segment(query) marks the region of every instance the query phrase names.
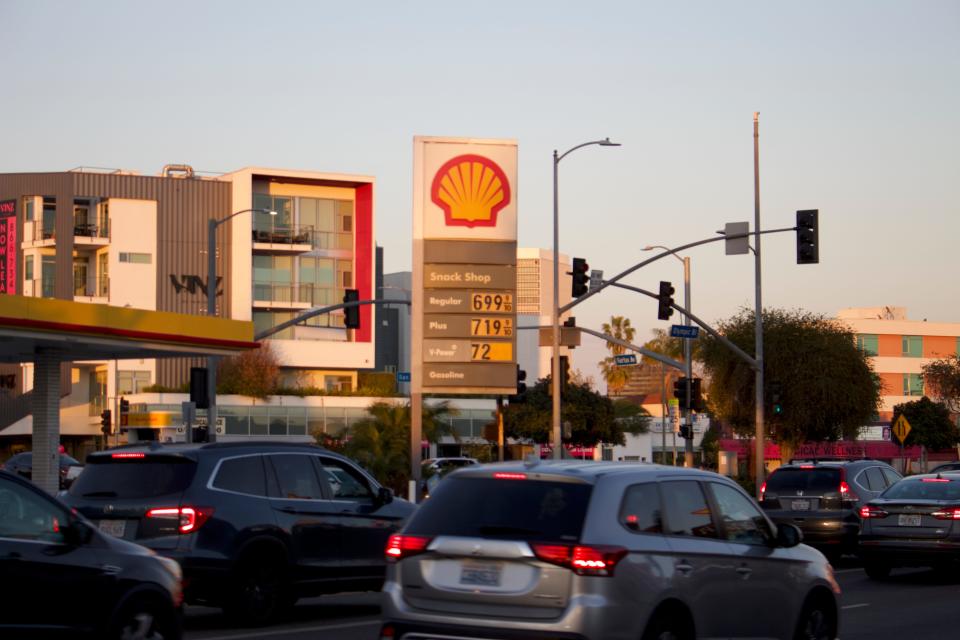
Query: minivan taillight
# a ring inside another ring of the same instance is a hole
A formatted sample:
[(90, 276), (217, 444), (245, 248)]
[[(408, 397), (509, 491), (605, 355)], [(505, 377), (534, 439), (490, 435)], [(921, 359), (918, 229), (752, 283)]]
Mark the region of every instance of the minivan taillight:
[(884, 518), (888, 516), (888, 512), (874, 505), (867, 504), (861, 507), (859, 511), (859, 514), (862, 519), (879, 518)]
[(385, 556), (387, 560), (394, 562), (410, 556), (425, 552), (432, 538), (423, 536), (419, 536), (394, 534), (389, 537), (385, 550)]
[(764, 481), (761, 486), (760, 491), (760, 502), (763, 502), (765, 499), (765, 494), (767, 485), (768, 484)]
[(960, 520), (960, 507), (947, 507), (938, 510), (931, 513), (931, 515), (940, 520)]
[(192, 533), (201, 527), (212, 515), (215, 510), (211, 507), (199, 507), (186, 506), (182, 507), (157, 508), (149, 509), (146, 513), (146, 517), (150, 518), (176, 520), (177, 524), (177, 528), (180, 534)]
[(859, 500), (859, 496), (852, 491), (849, 485), (845, 480), (841, 480), (839, 488), (840, 496), (842, 502), (855, 502)]
[(577, 575), (596, 576), (612, 576), (616, 565), (627, 553), (627, 549), (622, 547), (605, 545), (568, 545), (531, 543), (531, 547), (536, 557), (542, 561), (572, 569)]

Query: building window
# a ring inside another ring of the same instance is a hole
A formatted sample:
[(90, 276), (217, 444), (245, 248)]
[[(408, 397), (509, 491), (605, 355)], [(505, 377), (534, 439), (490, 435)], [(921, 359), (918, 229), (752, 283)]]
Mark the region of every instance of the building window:
[(325, 390), (328, 392), (348, 392), (352, 391), (352, 378), (349, 376), (332, 376), (328, 375), (324, 377)]
[(28, 197), (24, 199), (24, 218), (25, 222), (32, 222), (34, 219), (34, 197)]
[(272, 196), (268, 194), (253, 194), (253, 208), (271, 211), (275, 211), (276, 215), (258, 211), (253, 211), (253, 230), (258, 231), (264, 231), (269, 232), (277, 230), (287, 230), (293, 228), (293, 198), (281, 196)]
[(55, 237), (56, 217), (56, 198), (43, 197), (42, 222), (40, 231), (41, 235), (38, 239), (51, 239)]
[(902, 336), (902, 357), (922, 357), (923, 347), (922, 336)]
[(55, 294), (56, 257), (44, 255), (41, 260), (41, 296), (45, 298), (53, 298)]
[(923, 382), (921, 374), (914, 374), (903, 374), (903, 396), (923, 396)]
[(149, 371), (118, 371), (118, 395), (125, 395), (141, 393), (144, 387), (150, 386), (151, 375)]
[(152, 260), (152, 255), (148, 253), (137, 253), (119, 252), (119, 262), (143, 264), (151, 264)]
[(90, 415), (98, 415), (108, 406), (107, 393), (107, 370), (96, 370), (89, 373), (89, 393)]
[(34, 259), (32, 255), (28, 255), (24, 257), (24, 279), (28, 281), (32, 281), (34, 277)]
[(878, 356), (878, 335), (862, 334), (864, 335), (857, 335), (856, 340), (858, 349), (859, 349), (869, 356)]

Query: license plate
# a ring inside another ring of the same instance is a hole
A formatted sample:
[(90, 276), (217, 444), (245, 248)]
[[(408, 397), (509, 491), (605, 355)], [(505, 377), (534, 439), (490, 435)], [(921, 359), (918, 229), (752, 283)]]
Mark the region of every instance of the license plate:
[(919, 527), (921, 524), (921, 516), (916, 514), (900, 514), (898, 518), (898, 526), (904, 526)]
[(479, 586), (499, 586), (501, 581), (502, 567), (502, 563), (483, 563), (465, 562), (461, 567), (460, 584), (464, 585)]
[(810, 500), (793, 500), (791, 503), (791, 509), (797, 511), (805, 511), (810, 510)]
[(97, 524), (100, 531), (115, 537), (122, 538), (125, 532), (126, 522), (125, 520), (102, 520)]

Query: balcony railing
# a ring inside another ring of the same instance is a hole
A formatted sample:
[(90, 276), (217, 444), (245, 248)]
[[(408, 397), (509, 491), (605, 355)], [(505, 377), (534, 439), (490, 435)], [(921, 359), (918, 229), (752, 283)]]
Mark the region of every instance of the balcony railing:
[(342, 301), (343, 290), (306, 284), (290, 285), (267, 283), (253, 283), (253, 298), (255, 302), (269, 302), (283, 304), (309, 305), (311, 307), (315, 307), (332, 305)]
[(98, 279), (94, 278), (87, 278), (85, 282), (74, 282), (74, 297), (98, 297), (105, 298), (109, 297), (109, 277), (102, 277)]
[(103, 238), (109, 238), (109, 225), (100, 225), (93, 223), (75, 222), (73, 235), (76, 237)]
[(40, 241), (54, 239), (56, 238), (55, 227), (51, 226), (44, 226), (34, 222), (33, 229), (33, 241)]
[(283, 244), (291, 245), (295, 244), (308, 245), (312, 244), (313, 227), (309, 226), (301, 227), (277, 227), (270, 229), (254, 229), (252, 233), (254, 243)]
[(53, 298), (55, 294), (55, 281), (53, 277), (24, 280), (23, 287), (23, 295), (29, 297), (34, 297)]

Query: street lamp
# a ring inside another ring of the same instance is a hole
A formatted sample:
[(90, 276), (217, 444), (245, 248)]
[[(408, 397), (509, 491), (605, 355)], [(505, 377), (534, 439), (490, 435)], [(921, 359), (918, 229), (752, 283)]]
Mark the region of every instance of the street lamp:
[[(641, 250), (650, 251), (656, 249), (662, 249), (683, 263), (684, 271), (684, 308), (687, 312), (683, 313), (685, 326), (691, 326), (691, 321), (688, 313), (691, 307), (690, 260), (689, 256), (681, 257), (670, 248), (660, 245), (648, 245)], [(684, 338), (684, 358), (686, 369), (685, 375), (688, 381), (686, 389), (686, 402), (687, 412), (686, 419), (692, 437), (692, 422), (689, 418), (690, 414), (691, 396), (689, 382), (692, 378), (691, 338)], [(685, 454), (684, 467), (693, 467), (693, 438), (686, 438), (684, 446)], [(665, 451), (665, 430), (662, 434), (662, 446)]]
[[(216, 231), (218, 226), (243, 213), (252, 212), (268, 213), (274, 217), (278, 213), (274, 210), (259, 208), (251, 208), (235, 212), (222, 219), (209, 218), (208, 223), (208, 249), (207, 314), (211, 316), (216, 316), (216, 291), (217, 287), (216, 264)], [(207, 360), (208, 376), (208, 404), (207, 431), (209, 441), (216, 441), (216, 422), (217, 418), (216, 397), (217, 356), (208, 356)], [(192, 442), (192, 432), (190, 438)]]
[(621, 144), (612, 142), (608, 138), (582, 143), (571, 148), (561, 154), (555, 149), (553, 153), (553, 294), (552, 317), (552, 373), (551, 377), (552, 393), (552, 433), (553, 455), (554, 459), (561, 459), (562, 435), (560, 417), (560, 396), (561, 392), (560, 377), (560, 362), (559, 345), (560, 341), (559, 302), (559, 241), (558, 220), (559, 216), (558, 205), (558, 165), (562, 159), (577, 149), (593, 145), (615, 147)]

